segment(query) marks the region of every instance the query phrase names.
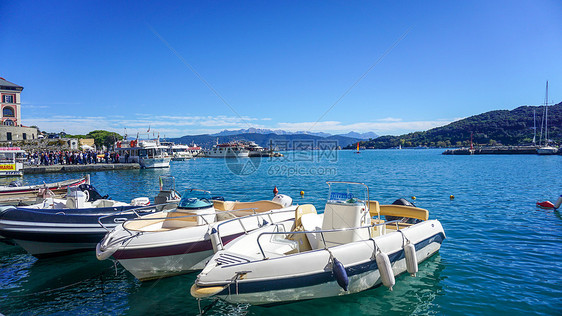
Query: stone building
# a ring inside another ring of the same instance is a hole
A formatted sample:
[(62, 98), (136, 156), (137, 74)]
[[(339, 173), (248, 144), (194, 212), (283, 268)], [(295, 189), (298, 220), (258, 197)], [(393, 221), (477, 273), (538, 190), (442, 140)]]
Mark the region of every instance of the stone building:
[(0, 78), (0, 105), (1, 113), (0, 138), (0, 142), (31, 140), (37, 139), (38, 134), (36, 128), (25, 127), (21, 125), (21, 94), (23, 87), (10, 82), (1, 77)]

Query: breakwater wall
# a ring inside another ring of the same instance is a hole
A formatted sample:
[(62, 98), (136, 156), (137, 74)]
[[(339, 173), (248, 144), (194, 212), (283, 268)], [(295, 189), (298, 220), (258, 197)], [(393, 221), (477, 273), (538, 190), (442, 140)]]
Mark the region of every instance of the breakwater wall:
[(97, 163), (99, 164), (75, 165), (64, 165), (32, 166), (25, 166), (23, 170), (23, 174), (32, 174), (55, 173), (80, 172), (95, 172), (99, 171), (120, 170), (125, 170), (140, 169), (140, 165), (137, 163), (123, 163), (113, 164)]
[(467, 148), (452, 149), (444, 151), (442, 154), (445, 155), (470, 155), (493, 154), (537, 154), (537, 146), (493, 146), (489, 147), (477, 147), (473, 149)]

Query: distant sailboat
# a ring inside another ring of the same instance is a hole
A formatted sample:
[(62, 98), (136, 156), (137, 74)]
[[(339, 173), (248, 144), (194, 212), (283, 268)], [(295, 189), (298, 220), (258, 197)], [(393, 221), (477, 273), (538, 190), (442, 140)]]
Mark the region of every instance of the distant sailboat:
[(360, 149), (359, 151), (360, 148), (359, 145), (359, 141), (357, 144), (357, 149), (356, 153), (360, 153)]
[[(546, 86), (545, 109), (544, 116), (545, 136), (544, 141), (544, 145), (540, 146), (537, 150), (538, 155), (552, 155), (557, 153), (559, 149), (553, 146), (549, 146), (548, 141), (549, 143), (548, 134), (548, 82), (547, 80)], [(542, 134), (542, 128), (541, 130), (541, 136)]]

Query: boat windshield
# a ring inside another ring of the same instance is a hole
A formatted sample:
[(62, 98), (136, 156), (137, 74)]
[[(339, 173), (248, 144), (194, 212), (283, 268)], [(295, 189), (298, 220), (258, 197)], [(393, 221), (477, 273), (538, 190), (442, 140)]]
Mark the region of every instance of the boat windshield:
[(361, 183), (349, 182), (328, 182), (329, 188), (329, 192), (328, 199), (327, 203), (334, 204), (340, 204), (342, 203), (358, 205), (362, 204), (366, 204), (369, 199), (369, 195), (368, 188), (365, 184)]
[(213, 204), (211, 196), (211, 192), (203, 190), (195, 189), (187, 189), (182, 195), (182, 197), (178, 205), (178, 208), (185, 209), (197, 209), (206, 208), (212, 206)]

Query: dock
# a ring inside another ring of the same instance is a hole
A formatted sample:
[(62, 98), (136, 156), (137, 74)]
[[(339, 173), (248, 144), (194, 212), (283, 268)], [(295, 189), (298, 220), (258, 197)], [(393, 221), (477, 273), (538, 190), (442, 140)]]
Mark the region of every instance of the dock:
[(44, 165), (34, 166), (24, 166), (23, 173), (26, 174), (33, 174), (56, 173), (81, 172), (95, 172), (99, 171), (122, 170), (127, 170), (140, 169), (140, 165), (137, 163), (118, 163), (114, 164), (96, 163), (98, 164), (76, 165), (60, 165), (62, 164), (43, 166)]
[(490, 146), (488, 147), (483, 147), (467, 148), (451, 149), (447, 150), (442, 153), (444, 155), (471, 155), (494, 154), (532, 154), (536, 155), (538, 146)]

